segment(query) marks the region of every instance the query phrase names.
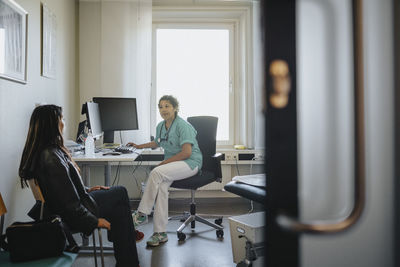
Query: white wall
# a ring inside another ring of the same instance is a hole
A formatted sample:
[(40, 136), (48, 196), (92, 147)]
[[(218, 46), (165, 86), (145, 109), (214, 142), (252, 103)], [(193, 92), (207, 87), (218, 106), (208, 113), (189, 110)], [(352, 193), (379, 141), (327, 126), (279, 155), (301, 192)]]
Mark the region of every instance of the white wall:
[(26, 213), (33, 204), (33, 198), (30, 189), (21, 189), (19, 181), (18, 170), (21, 155), (27, 133), (30, 116), (36, 103), (56, 104), (63, 107), (67, 126), (66, 131), (67, 137), (75, 135), (78, 116), (78, 107), (77, 103), (78, 97), (76, 60), (77, 52), (76, 46), (77, 2), (72, 0), (53, 0), (43, 1), (55, 15), (57, 19), (57, 75), (56, 79), (43, 78), (40, 74), (40, 0), (16, 0), (28, 13), (27, 76), (27, 84), (22, 84), (0, 79), (0, 130), (2, 135), (0, 139), (0, 146), (2, 150), (0, 154), (0, 190), (8, 210), (6, 218), (6, 225), (12, 221), (19, 220), (27, 220)]
[[(123, 132), (123, 142), (134, 141), (140, 143), (148, 142), (150, 138), (150, 114), (151, 70), (151, 49), (152, 5), (151, 0), (105, 1), (97, 1), (79, 0), (79, 42), (80, 98), (80, 105), (96, 96), (115, 97), (136, 97), (138, 110), (139, 130)], [(118, 134), (114, 142), (120, 142)]]
[[(353, 151), (352, 86), (353, 81), (351, 44), (351, 1), (341, 0), (318, 1), (314, 0), (300, 0), (297, 7), (298, 29), (299, 125), (300, 193), (301, 215), (302, 219), (314, 220), (335, 219), (347, 214), (353, 204), (352, 194), (354, 171)], [(366, 149), (366, 207), (360, 221), (346, 233), (326, 236), (303, 235), (301, 239), (301, 266), (314, 267), (358, 267), (393, 266), (393, 239), (394, 233), (393, 218), (394, 210), (393, 206), (394, 162), (393, 94), (394, 90), (393, 57), (392, 0), (364, 0), (364, 38)]]

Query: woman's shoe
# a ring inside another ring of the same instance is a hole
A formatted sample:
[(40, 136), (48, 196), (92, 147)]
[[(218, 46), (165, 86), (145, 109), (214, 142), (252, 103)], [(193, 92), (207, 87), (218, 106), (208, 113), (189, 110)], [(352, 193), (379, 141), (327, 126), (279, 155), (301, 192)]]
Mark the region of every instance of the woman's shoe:
[(138, 226), (142, 225), (147, 223), (148, 221), (147, 215), (143, 214), (142, 214), (137, 210), (132, 213), (132, 217), (135, 228)]
[(153, 234), (147, 241), (147, 245), (150, 246), (158, 246), (161, 244), (159, 243), (164, 243), (168, 241), (168, 237), (166, 233), (167, 232), (162, 232), (158, 233), (153, 233)]
[(144, 236), (144, 233), (137, 230), (136, 231), (136, 241), (137, 243), (143, 240)]

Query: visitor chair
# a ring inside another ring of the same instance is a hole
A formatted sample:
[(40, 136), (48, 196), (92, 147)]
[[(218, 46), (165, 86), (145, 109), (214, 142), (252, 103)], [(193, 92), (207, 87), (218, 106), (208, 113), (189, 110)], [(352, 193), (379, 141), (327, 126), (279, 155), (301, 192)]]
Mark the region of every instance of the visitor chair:
[(5, 215), (7, 211), (6, 207), (2, 198), (1, 193), (0, 194), (0, 235), (2, 235), (3, 231), (5, 216)]
[(170, 217), (169, 219), (179, 219), (184, 222), (177, 230), (177, 236), (180, 242), (186, 239), (186, 235), (182, 232), (190, 223), (193, 230), (195, 227), (195, 222), (197, 221), (212, 227), (216, 230), (216, 234), (218, 238), (222, 238), (224, 234), (222, 223), (222, 217), (215, 220), (215, 223), (210, 222), (196, 214), (195, 193), (197, 189), (213, 182), (221, 182), (222, 180), (221, 164), (222, 154), (216, 152), (216, 137), (218, 121), (218, 117), (204, 116), (200, 116), (196, 117), (188, 117), (187, 120), (197, 131), (197, 140), (203, 156), (203, 165), (197, 174), (191, 177), (173, 182), (171, 188), (187, 189), (191, 190), (191, 194), (190, 213), (187, 212), (182, 215)]
[[(79, 253), (84, 254), (93, 253), (94, 258), (96, 267), (98, 266), (97, 261), (97, 249), (96, 244), (95, 235), (93, 232), (92, 235), (93, 245), (91, 246), (88, 245), (88, 237), (78, 231), (74, 230), (75, 229), (70, 229), (71, 233), (73, 234), (80, 233), (82, 237), (82, 244), (79, 249)], [(41, 206), (40, 211), (40, 219), (43, 219), (44, 206), (45, 200), (39, 186), (35, 180), (31, 179), (32, 180), (28, 180), (30, 188), (31, 188), (33, 194), (36, 201), (39, 201)], [(104, 261), (104, 249), (102, 239), (101, 228), (97, 228), (99, 243), (100, 254), (101, 262), (102, 267), (104, 267), (105, 266)], [(111, 248), (106, 248), (109, 249), (113, 249)], [(93, 252), (88, 252), (91, 251)]]
[[(63, 252), (62, 256), (56, 257), (48, 258), (26, 262), (16, 263), (10, 261), (9, 251), (2, 251), (0, 248), (0, 266), (3, 267), (28, 267), (26, 266), (33, 267), (68, 267), (72, 265), (77, 256), (75, 253)], [(3, 234), (5, 214), (6, 214), (7, 210), (0, 192), (0, 235)]]

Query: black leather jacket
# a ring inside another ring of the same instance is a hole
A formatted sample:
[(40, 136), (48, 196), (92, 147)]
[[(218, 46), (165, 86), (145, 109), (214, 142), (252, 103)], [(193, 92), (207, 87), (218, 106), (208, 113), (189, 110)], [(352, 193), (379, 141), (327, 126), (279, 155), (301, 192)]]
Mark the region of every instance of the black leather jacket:
[(87, 192), (84, 186), (79, 173), (72, 162), (62, 150), (56, 146), (50, 146), (41, 153), (38, 163), (38, 167), (36, 177), (43, 194), (45, 201), (46, 212), (53, 214), (58, 214), (67, 224), (72, 230), (82, 232), (89, 235), (98, 225), (98, 211), (96, 203), (92, 197)]

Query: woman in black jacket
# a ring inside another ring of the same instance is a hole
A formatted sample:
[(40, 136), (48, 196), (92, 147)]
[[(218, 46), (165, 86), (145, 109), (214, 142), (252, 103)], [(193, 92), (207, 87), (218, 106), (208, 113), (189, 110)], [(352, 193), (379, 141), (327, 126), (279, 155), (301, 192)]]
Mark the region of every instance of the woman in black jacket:
[(22, 187), (28, 186), (27, 180), (35, 179), (39, 185), (46, 202), (46, 212), (59, 215), (71, 229), (89, 234), (97, 227), (109, 229), (113, 242), (117, 266), (139, 266), (138, 258), (135, 240), (136, 234), (131, 214), (128, 195), (126, 189), (121, 186), (110, 187), (96, 186), (88, 189), (83, 186), (78, 167), (65, 147), (62, 135), (64, 124), (61, 107), (53, 105), (45, 105), (36, 107), (32, 114), (26, 142), (23, 152), (19, 169)]

